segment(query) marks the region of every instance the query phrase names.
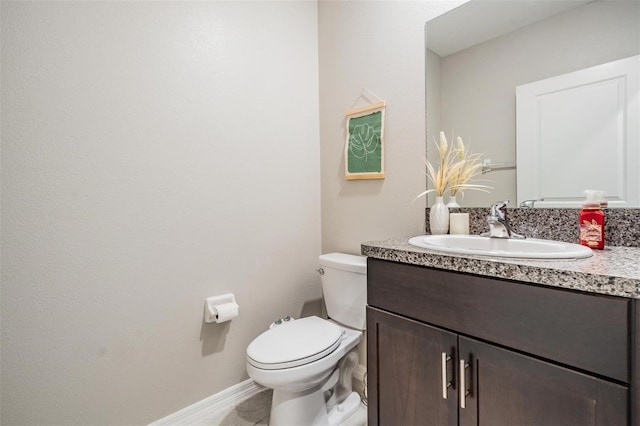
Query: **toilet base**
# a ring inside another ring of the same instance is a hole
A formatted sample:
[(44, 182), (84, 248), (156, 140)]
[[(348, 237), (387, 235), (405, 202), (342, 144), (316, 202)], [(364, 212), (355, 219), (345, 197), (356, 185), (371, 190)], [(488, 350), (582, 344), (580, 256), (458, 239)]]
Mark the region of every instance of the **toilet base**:
[(324, 391), (320, 388), (300, 392), (290, 392), (278, 390), (274, 390), (269, 425), (274, 426), (309, 425), (310, 426), (337, 426), (357, 411), (360, 406), (360, 397), (356, 392), (352, 392), (341, 404), (336, 404), (328, 413), (325, 401)]
[(342, 424), (345, 420), (351, 416), (359, 409), (361, 401), (360, 396), (356, 392), (352, 392), (341, 404), (338, 404), (332, 408), (328, 414), (329, 425), (338, 425)]

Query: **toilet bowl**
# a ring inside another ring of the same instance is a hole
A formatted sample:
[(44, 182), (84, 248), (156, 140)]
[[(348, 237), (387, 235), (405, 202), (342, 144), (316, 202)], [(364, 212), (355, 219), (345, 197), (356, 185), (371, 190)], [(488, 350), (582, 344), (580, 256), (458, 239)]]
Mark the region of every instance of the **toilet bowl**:
[[(330, 418), (340, 412), (345, 419), (359, 408), (360, 398), (356, 398), (358, 404), (349, 407), (339, 406), (334, 407), (335, 414), (326, 408), (326, 392), (336, 384), (331, 382), (332, 376), (342, 358), (358, 344), (362, 337), (362, 332), (346, 328), (327, 320), (313, 316), (293, 321), (289, 324), (273, 328), (260, 335), (247, 349), (247, 372), (258, 383), (274, 390), (273, 396), (270, 425), (332, 425)], [(298, 351), (291, 356), (286, 356), (285, 348), (295, 341), (299, 342)], [(314, 346), (308, 346), (309, 339), (304, 339), (315, 335), (319, 337)], [(271, 350), (266, 348), (271, 345)]]
[(284, 322), (269, 329), (254, 339), (247, 348), (247, 372), (257, 383), (274, 390), (269, 426), (296, 425), (338, 425), (352, 415), (360, 406), (360, 396), (351, 390), (351, 377), (357, 362), (357, 353), (354, 349), (362, 339), (365, 322), (366, 288), (366, 257), (334, 253), (320, 257), (320, 269), (327, 311), (331, 319), (327, 320), (314, 316)]

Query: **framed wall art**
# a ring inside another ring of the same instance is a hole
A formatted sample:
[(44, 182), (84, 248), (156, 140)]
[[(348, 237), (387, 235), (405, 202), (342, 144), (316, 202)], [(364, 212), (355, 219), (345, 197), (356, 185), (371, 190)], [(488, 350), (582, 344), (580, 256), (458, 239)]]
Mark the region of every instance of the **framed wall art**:
[(364, 179), (381, 179), (385, 178), (384, 163), (384, 123), (385, 103), (384, 101), (349, 110), (346, 112), (347, 122), (346, 120), (347, 135), (345, 147), (345, 179), (349, 180)]

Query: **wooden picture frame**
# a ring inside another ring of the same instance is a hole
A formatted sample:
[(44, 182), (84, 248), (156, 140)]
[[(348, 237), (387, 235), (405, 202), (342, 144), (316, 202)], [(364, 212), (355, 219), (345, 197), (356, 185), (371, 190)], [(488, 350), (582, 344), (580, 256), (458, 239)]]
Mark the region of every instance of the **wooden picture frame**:
[(384, 166), (384, 124), (385, 102), (379, 102), (347, 111), (346, 115), (347, 119), (346, 125), (347, 135), (344, 153), (345, 159), (345, 180), (370, 179), (384, 179), (385, 175)]

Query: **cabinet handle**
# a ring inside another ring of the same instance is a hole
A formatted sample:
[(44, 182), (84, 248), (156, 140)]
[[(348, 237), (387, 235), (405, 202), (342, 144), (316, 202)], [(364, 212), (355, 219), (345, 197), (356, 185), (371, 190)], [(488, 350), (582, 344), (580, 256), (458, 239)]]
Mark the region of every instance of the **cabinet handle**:
[(442, 352), (442, 369), (441, 367), (442, 373), (442, 395), (443, 399), (447, 399), (447, 393), (448, 388), (452, 386), (452, 382), (448, 381), (447, 374), (447, 364), (452, 358), (446, 352)]
[(464, 361), (466, 360), (460, 360), (459, 369), (460, 367), (460, 408), (466, 408), (466, 398), (470, 393), (466, 387), (466, 370), (470, 365)]

